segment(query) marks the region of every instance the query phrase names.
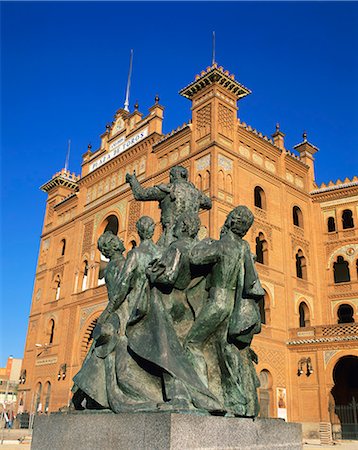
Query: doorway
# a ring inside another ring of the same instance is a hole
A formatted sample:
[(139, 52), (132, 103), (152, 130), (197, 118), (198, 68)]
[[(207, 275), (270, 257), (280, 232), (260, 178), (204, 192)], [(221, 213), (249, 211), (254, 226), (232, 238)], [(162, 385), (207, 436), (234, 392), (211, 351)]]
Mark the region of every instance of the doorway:
[(334, 437), (335, 439), (358, 440), (358, 357), (352, 356), (345, 356), (337, 362), (333, 370), (333, 378), (335, 384), (331, 392), (334, 402), (330, 406), (330, 413)]

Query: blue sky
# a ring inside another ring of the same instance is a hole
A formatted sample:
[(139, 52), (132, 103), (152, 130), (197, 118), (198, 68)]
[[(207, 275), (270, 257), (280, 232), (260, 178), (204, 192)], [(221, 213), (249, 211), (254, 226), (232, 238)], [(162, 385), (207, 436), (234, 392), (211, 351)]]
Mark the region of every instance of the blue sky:
[(137, 99), (140, 110), (146, 115), (157, 93), (165, 109), (164, 131), (168, 132), (190, 118), (190, 102), (178, 95), (178, 91), (192, 81), (196, 74), (211, 64), (211, 31), (216, 30), (216, 60), (254, 93), (240, 102), (239, 117), (268, 136), (274, 132), (276, 122), (280, 122), (289, 149), (301, 141), (302, 131), (307, 130), (309, 140), (321, 149), (316, 158), (316, 179), (318, 183), (357, 175), (358, 159), (358, 2), (342, 2), (195, 2), (130, 2), (1, 2), (1, 124), (2, 129), (1, 164), (1, 333), (0, 366), (4, 365), (8, 355), (22, 357), (24, 347), (46, 197), (38, 188), (64, 166), (68, 138), (72, 141), (70, 170), (80, 173), (81, 157), (90, 141), (96, 149), (101, 134), (117, 109), (123, 106), (130, 48), (135, 49), (131, 95), (131, 108)]

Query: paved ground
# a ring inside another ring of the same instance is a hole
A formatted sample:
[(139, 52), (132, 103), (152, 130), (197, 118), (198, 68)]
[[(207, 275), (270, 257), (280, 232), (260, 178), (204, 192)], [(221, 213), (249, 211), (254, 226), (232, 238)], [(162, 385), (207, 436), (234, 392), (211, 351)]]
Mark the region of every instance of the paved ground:
[[(31, 446), (31, 430), (16, 430), (18, 429), (10, 430), (6, 430), (2, 429), (0, 432), (0, 450), (30, 450)], [(332, 445), (320, 445), (319, 440), (306, 440), (303, 445), (303, 450), (358, 450), (358, 441), (339, 441)], [(23, 439), (24, 440), (20, 443), (19, 439)]]
[(333, 444), (335, 445), (320, 445), (320, 441), (318, 440), (308, 440), (307, 443), (304, 443), (303, 448), (305, 450), (358, 450), (358, 441), (338, 441)]

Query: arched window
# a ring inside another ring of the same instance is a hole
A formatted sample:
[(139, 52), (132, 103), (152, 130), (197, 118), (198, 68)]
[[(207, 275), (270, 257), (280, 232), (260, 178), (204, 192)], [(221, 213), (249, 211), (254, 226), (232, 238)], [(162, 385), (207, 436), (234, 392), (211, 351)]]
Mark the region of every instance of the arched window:
[(342, 256), (338, 256), (336, 263), (335, 261), (333, 265), (334, 279), (334, 283), (350, 282), (350, 275), (349, 264)]
[(293, 224), (296, 226), (303, 228), (303, 217), (301, 209), (297, 206), (294, 206), (293, 209)]
[(336, 231), (335, 221), (334, 217), (329, 217), (328, 220), (327, 224), (328, 230), (328, 232), (332, 232)]
[(50, 400), (51, 392), (51, 383), (48, 381), (45, 386), (45, 397), (44, 412), (47, 413), (49, 409)]
[(130, 241), (131, 247), (133, 249), (137, 247), (137, 244), (135, 240), (134, 239)]
[(260, 413), (260, 418), (266, 418), (271, 417), (272, 392), (272, 377), (269, 371), (264, 369), (259, 373), (260, 386), (259, 391)]
[(265, 304), (265, 297), (261, 297), (258, 303), (260, 313), (261, 321), (262, 324), (266, 324)]
[(210, 187), (210, 171), (208, 170), (206, 170), (204, 174), (203, 181), (203, 190), (209, 189)]
[(105, 228), (103, 232), (110, 231), (115, 235), (117, 235), (119, 228), (118, 218), (114, 215), (111, 215), (106, 218), (106, 224)]
[(61, 256), (64, 256), (65, 255), (66, 245), (66, 240), (64, 239), (62, 239), (60, 245)]
[(339, 306), (338, 311), (338, 322), (339, 324), (344, 323), (352, 323), (354, 322), (354, 318), (353, 316), (354, 312), (353, 307), (347, 304), (343, 304)]
[(42, 411), (41, 397), (42, 391), (42, 384), (40, 381), (37, 385), (36, 389), (35, 400), (35, 412), (39, 412)]
[(201, 174), (198, 174), (196, 178), (196, 185), (197, 189), (202, 190), (203, 188), (202, 178)]
[(226, 191), (231, 194), (233, 193), (233, 182), (232, 177), (229, 173), (226, 177)]
[(61, 288), (61, 282), (60, 275), (57, 275), (54, 284), (55, 296), (55, 300), (59, 300), (60, 296)]
[(270, 323), (270, 301), (268, 293), (264, 289), (265, 295), (264, 293), (264, 297), (261, 297), (258, 303), (259, 308), (260, 312), (261, 322), (263, 324), (269, 325)]
[(296, 254), (296, 276), (299, 278), (307, 280), (307, 272), (306, 259), (303, 254), (302, 250), (299, 249), (297, 253)]
[(355, 228), (354, 227), (354, 223), (353, 218), (352, 211), (348, 209), (347, 209), (343, 211), (342, 216), (342, 221), (343, 229)]
[(224, 174), (222, 170), (220, 170), (218, 174), (218, 188), (222, 190), (224, 190)]
[(88, 261), (86, 259), (83, 264), (83, 274), (81, 290), (83, 291), (87, 289), (88, 287), (88, 269), (89, 269), (88, 265)]
[(85, 332), (81, 345), (81, 361), (83, 361), (88, 351), (89, 350), (93, 340), (93, 331), (97, 323), (98, 318), (92, 320)]
[(259, 186), (256, 186), (254, 190), (254, 202), (255, 206), (261, 209), (266, 210), (266, 198), (264, 190)]
[(268, 246), (263, 233), (261, 231), (258, 236), (257, 238), (256, 236), (256, 252), (257, 262), (267, 265), (268, 263)]
[(306, 303), (305, 302), (301, 302), (299, 306), (299, 324), (300, 328), (310, 326), (310, 312), (308, 307)]
[(49, 322), (48, 327), (48, 336), (49, 344), (52, 344), (54, 339), (55, 322), (52, 318)]

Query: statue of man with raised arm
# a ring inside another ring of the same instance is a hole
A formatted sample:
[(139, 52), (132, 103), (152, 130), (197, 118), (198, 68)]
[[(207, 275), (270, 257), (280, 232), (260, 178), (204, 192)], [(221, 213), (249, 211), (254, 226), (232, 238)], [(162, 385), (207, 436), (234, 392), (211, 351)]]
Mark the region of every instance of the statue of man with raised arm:
[(173, 231), (177, 218), (184, 213), (198, 215), (200, 209), (211, 209), (212, 203), (211, 199), (198, 189), (188, 179), (188, 173), (187, 169), (181, 166), (175, 166), (170, 169), (170, 182), (166, 184), (162, 184), (147, 188), (142, 187), (135, 174), (126, 174), (126, 180), (130, 185), (135, 199), (143, 201), (158, 201), (161, 212), (161, 221), (163, 232), (158, 242), (158, 245), (165, 247), (171, 244), (176, 239), (173, 235)]

